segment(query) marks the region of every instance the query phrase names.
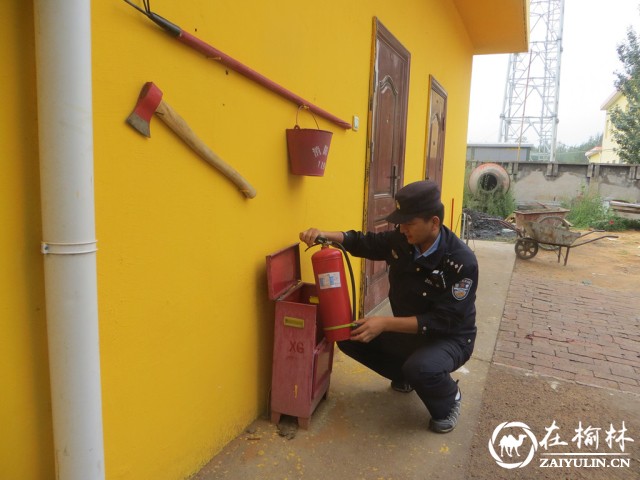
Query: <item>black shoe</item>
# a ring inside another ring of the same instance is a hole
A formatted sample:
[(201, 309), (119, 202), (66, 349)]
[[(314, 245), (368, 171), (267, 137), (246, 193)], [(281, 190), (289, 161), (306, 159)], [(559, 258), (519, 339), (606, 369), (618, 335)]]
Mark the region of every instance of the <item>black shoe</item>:
[(391, 388), (396, 391), (403, 393), (409, 393), (413, 391), (414, 389), (410, 384), (404, 381), (393, 381), (392, 379), (391, 384)]
[(437, 433), (447, 433), (451, 431), (456, 427), (461, 411), (461, 397), (460, 390), (458, 390), (459, 399), (454, 401), (454, 405), (446, 418), (438, 420), (434, 419), (430, 419), (429, 428), (433, 431)]

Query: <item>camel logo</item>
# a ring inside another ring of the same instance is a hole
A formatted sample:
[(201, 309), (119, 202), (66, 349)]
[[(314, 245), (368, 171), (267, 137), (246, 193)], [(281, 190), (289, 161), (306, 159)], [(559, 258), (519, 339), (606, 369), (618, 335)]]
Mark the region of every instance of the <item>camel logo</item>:
[[(499, 466), (508, 469), (522, 468), (530, 463), (538, 447), (538, 443), (535, 436), (527, 425), (521, 422), (504, 422), (497, 426), (494, 430), (488, 445), (491, 455)], [(500, 451), (499, 455), (495, 449), (496, 441)], [(528, 453), (524, 453), (527, 446), (529, 449)], [(526, 457), (522, 460), (524, 454)], [(528, 437), (529, 441), (525, 442)]]

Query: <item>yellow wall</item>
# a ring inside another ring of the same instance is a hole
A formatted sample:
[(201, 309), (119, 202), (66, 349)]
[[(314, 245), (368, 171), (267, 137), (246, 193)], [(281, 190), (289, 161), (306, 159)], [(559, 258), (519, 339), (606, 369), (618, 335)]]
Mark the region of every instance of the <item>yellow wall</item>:
[[(92, 2), (95, 175), (99, 302), (106, 471), (108, 479), (181, 479), (193, 473), (268, 407), (274, 310), (266, 290), (265, 255), (297, 241), (297, 233), (308, 226), (343, 229), (362, 226), (373, 16), (377, 16), (412, 54), (406, 154), (405, 183), (423, 178), (430, 73), (449, 92), (443, 194), (449, 225), (451, 200), (455, 199), (454, 226), (461, 210), (472, 47), (456, 8), (449, 2), (416, 0), (347, 2), (330, 0), (309, 10), (292, 0), (273, 3), (248, 0), (153, 2), (156, 11), (191, 33), (342, 119), (360, 118), (360, 131), (346, 131), (318, 117), (321, 128), (334, 131), (325, 177), (297, 177), (289, 174), (284, 131), (295, 123), (296, 106), (177, 42), (124, 2)], [(0, 111), (2, 147), (0, 265), (0, 312), (2, 400), (0, 404), (0, 478), (28, 480), (54, 477), (42, 271), (39, 201), (33, 14), (30, 2), (0, 1), (0, 51), (6, 68), (0, 69), (0, 84), (10, 92)], [(145, 81), (155, 81), (171, 104), (214, 151), (236, 168), (257, 188), (258, 197), (246, 200), (226, 178), (201, 160), (156, 118), (151, 121), (151, 139), (138, 135), (125, 122)], [(303, 256), (304, 280), (311, 281), (309, 256)], [(301, 118), (303, 126), (314, 125), (308, 114)]]

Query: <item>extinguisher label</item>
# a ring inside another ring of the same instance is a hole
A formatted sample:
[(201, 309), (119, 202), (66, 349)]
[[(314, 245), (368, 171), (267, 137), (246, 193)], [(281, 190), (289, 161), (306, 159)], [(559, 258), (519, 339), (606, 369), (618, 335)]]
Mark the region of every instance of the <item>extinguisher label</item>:
[(318, 279), (319, 289), (341, 288), (340, 273), (338, 272), (327, 272), (329, 273), (318, 274)]

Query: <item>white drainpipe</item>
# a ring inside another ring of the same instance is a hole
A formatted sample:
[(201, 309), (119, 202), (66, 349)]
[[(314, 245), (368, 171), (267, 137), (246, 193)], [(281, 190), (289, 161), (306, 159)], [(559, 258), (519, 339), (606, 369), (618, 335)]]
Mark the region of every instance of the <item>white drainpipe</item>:
[(64, 480), (105, 479), (98, 324), (94, 198), (90, 0), (34, 0), (41, 197), (42, 206), (44, 270), (56, 472), (56, 478)]

